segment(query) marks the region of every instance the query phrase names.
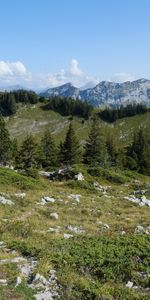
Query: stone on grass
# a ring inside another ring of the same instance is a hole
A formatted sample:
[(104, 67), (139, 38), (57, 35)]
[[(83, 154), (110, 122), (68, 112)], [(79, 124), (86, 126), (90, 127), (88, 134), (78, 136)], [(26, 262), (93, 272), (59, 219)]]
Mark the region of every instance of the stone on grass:
[(50, 216), (52, 219), (58, 220), (59, 216), (57, 213), (51, 213)]
[(129, 281), (128, 281), (126, 285), (127, 288), (132, 288), (133, 286), (133, 282)]
[(75, 175), (75, 179), (78, 181), (84, 181), (84, 177), (82, 173), (80, 171), (79, 173)]
[(80, 201), (80, 199), (81, 195), (77, 194), (71, 194), (67, 197), (70, 199), (74, 200), (79, 203)]
[(48, 203), (54, 203), (55, 201), (55, 199), (53, 197), (45, 196), (43, 198), (42, 196), (40, 203), (37, 203), (43, 205), (44, 205)]
[(6, 205), (4, 204), (9, 205), (13, 205), (14, 204), (13, 201), (10, 200), (5, 198), (4, 196), (0, 196), (0, 203)]
[(51, 300), (55, 299), (51, 296), (53, 296), (51, 292), (49, 291), (43, 291), (45, 292), (41, 292), (33, 296), (37, 299), (35, 300)]
[(0, 279), (0, 285), (7, 285), (7, 279)]
[(85, 232), (85, 230), (81, 228), (76, 226), (69, 225), (64, 228), (66, 229), (73, 232), (77, 234), (80, 234)]
[(15, 197), (20, 198), (22, 199), (26, 197), (26, 193), (15, 193)]
[(21, 277), (18, 276), (16, 282), (16, 286), (14, 287), (16, 287), (21, 284), (22, 280)]
[(64, 238), (66, 239), (73, 238), (73, 235), (64, 233)]
[(150, 227), (149, 226), (145, 228), (143, 226), (139, 225), (137, 225), (137, 227), (135, 229), (135, 234), (143, 234), (143, 233), (148, 235), (149, 233), (150, 235)]

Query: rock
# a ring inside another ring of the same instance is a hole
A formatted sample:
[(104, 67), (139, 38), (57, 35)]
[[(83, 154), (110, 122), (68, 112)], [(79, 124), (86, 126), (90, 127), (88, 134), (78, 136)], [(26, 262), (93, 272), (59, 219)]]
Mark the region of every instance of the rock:
[(59, 233), (60, 231), (60, 227), (59, 226), (56, 228), (50, 228), (46, 231), (48, 232), (53, 233)]
[(81, 228), (76, 226), (69, 225), (64, 228), (70, 231), (75, 232), (77, 234), (85, 233), (85, 230)]
[(103, 224), (103, 228), (105, 229), (109, 229), (111, 227), (107, 224)]
[(145, 205), (146, 205), (150, 207), (150, 200), (147, 199), (145, 195), (144, 194), (141, 198), (142, 203)]
[(52, 213), (51, 212), (50, 217), (56, 220), (58, 220), (59, 217), (57, 213)]
[(43, 196), (38, 204), (43, 205), (47, 204), (48, 203), (54, 203), (56, 201), (53, 197), (45, 196), (44, 197)]
[(77, 194), (71, 194), (67, 197), (70, 199), (74, 200), (79, 203), (80, 201), (80, 199), (81, 195)]
[(9, 205), (13, 205), (14, 204), (13, 201), (10, 200), (5, 198), (4, 196), (0, 196), (0, 203), (5, 205), (5, 204)]
[(24, 263), (20, 263), (19, 262), (18, 267), (22, 276), (26, 278), (30, 278), (29, 277), (32, 273), (37, 264), (37, 261), (33, 258), (32, 257), (30, 258), (29, 259), (24, 261)]
[(15, 193), (15, 197), (19, 198), (23, 198), (22, 199), (26, 197), (26, 193)]
[(0, 285), (7, 285), (7, 280), (5, 279), (0, 279)]
[(40, 175), (44, 177), (49, 178), (51, 173), (52, 172), (40, 171), (39, 170), (39, 175)]
[(95, 189), (103, 193), (103, 194), (107, 194), (106, 193), (108, 190), (109, 188), (110, 190), (111, 186), (101, 186), (98, 182), (94, 182), (94, 185)]
[(78, 181), (84, 181), (84, 177), (82, 173), (80, 172), (81, 173), (76, 174), (74, 178)]
[(121, 231), (121, 235), (125, 235), (127, 233), (125, 231)]
[(55, 201), (55, 199), (51, 197), (46, 196), (41, 199), (42, 201), (43, 199), (47, 202), (49, 202), (54, 203)]
[(137, 191), (134, 191), (130, 194), (139, 195), (143, 195), (148, 191), (146, 190), (135, 190)]
[(21, 277), (18, 276), (17, 278), (15, 287), (16, 287), (21, 284), (22, 280)]
[(142, 234), (143, 233), (148, 235), (150, 232), (150, 228), (148, 227), (144, 228), (144, 227), (140, 225), (137, 225), (136, 229), (135, 227), (135, 234)]
[(73, 238), (73, 235), (69, 234), (66, 234), (65, 232), (64, 237), (66, 239)]
[(4, 242), (2, 241), (0, 241), (0, 249), (3, 248), (7, 247), (6, 246)]
[(130, 197), (126, 196), (123, 198), (125, 199), (134, 203), (135, 203), (139, 204), (140, 202), (139, 198), (137, 198), (134, 196)]
[(49, 291), (43, 291), (45, 292), (41, 292), (33, 296), (37, 299), (35, 300), (51, 300), (55, 299), (51, 296), (53, 296), (51, 292)]
[(127, 288), (132, 288), (133, 286), (133, 282), (129, 281), (128, 281), (126, 285)]
[(54, 180), (63, 180), (74, 179), (74, 176), (75, 174), (72, 168), (70, 167), (64, 167), (52, 172), (50, 172), (49, 177), (49, 179)]
[(37, 273), (34, 279), (34, 283), (35, 281), (39, 281), (43, 284), (46, 285), (48, 282), (46, 278), (42, 275), (41, 275), (38, 273)]
[(133, 195), (134, 196), (129, 197), (127, 196), (123, 198), (127, 200), (128, 200), (134, 203), (139, 204), (139, 206), (146, 206), (150, 207), (150, 200), (147, 199), (145, 195), (144, 195), (140, 198), (138, 198)]

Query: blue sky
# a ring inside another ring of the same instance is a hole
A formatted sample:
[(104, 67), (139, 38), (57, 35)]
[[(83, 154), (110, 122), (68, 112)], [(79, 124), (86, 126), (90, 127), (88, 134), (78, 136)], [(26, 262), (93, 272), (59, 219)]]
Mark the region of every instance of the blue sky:
[(84, 84), (89, 81), (111, 80), (118, 81), (132, 80), (143, 77), (150, 78), (150, 11), (150, 0), (1, 0), (0, 5), (0, 10), (1, 14), (0, 21), (0, 85), (22, 84), (26, 86), (42, 87), (58, 85), (70, 81), (79, 86)]

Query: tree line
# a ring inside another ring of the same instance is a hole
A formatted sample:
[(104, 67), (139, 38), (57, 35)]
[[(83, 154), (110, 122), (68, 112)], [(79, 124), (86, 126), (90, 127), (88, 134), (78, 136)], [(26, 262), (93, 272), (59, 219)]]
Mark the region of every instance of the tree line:
[(105, 108), (102, 112), (101, 110), (98, 114), (101, 119), (107, 122), (114, 122), (118, 119), (122, 119), (121, 118), (133, 116), (139, 114), (143, 114), (150, 111), (148, 107), (146, 105), (142, 104), (129, 104), (126, 106), (121, 105), (118, 109), (114, 108), (115, 109), (109, 108)]
[(69, 116), (69, 115), (82, 117), (88, 119), (91, 114), (93, 110), (93, 106), (89, 104), (86, 102), (82, 102), (81, 100), (77, 99), (75, 100), (69, 97), (64, 97), (57, 96), (50, 98), (50, 99), (44, 107), (46, 109), (50, 109), (60, 113), (61, 114), (65, 116)]
[(69, 127), (64, 140), (57, 146), (54, 138), (50, 131), (46, 130), (38, 143), (35, 137), (30, 134), (25, 137), (20, 146), (16, 139), (12, 140), (10, 138), (8, 130), (7, 131), (3, 117), (1, 115), (0, 120), (0, 163), (6, 165), (4, 164), (12, 163), (16, 169), (24, 170), (26, 174), (33, 176), (35, 171), (38, 169), (50, 170), (52, 168), (63, 166), (76, 164), (80, 162), (91, 167), (102, 167), (106, 168), (113, 167), (135, 170), (143, 174), (150, 175), (150, 138), (143, 128), (141, 128), (136, 132), (134, 134), (132, 142), (126, 148), (121, 148), (116, 145), (114, 138), (112, 135), (105, 136), (100, 126), (98, 119), (93, 119), (88, 138), (85, 142), (85, 146), (81, 147), (73, 125), (70, 123)]
[(20, 103), (26, 104), (28, 103), (33, 104), (37, 103), (39, 99), (36, 93), (32, 91), (20, 90), (16, 91), (10, 92), (0, 92), (0, 112), (2, 115), (7, 116), (15, 114), (17, 110), (17, 104)]
[(26, 104), (35, 104), (39, 102), (45, 103), (41, 107), (46, 110), (48, 109), (56, 111), (63, 115), (68, 116), (77, 116), (82, 117), (88, 119), (91, 114), (93, 110), (93, 106), (85, 102), (83, 102), (78, 99), (77, 100), (70, 98), (57, 96), (52, 98), (48, 100), (42, 97), (39, 97), (35, 92), (31, 91), (21, 90), (16, 90), (18, 91), (8, 92), (0, 92), (0, 113), (4, 116), (9, 116), (15, 114), (17, 110), (18, 106), (19, 103)]

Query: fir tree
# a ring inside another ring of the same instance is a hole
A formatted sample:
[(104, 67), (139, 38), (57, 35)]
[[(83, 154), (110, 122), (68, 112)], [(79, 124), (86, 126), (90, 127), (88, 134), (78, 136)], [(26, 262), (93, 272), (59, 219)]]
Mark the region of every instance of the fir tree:
[(111, 133), (111, 136), (110, 133), (107, 137), (106, 142), (106, 147), (108, 154), (110, 164), (113, 165), (116, 163), (117, 155), (117, 150), (114, 138)]
[(0, 116), (0, 163), (5, 164), (10, 160), (11, 156), (11, 141), (10, 139), (8, 130), (6, 129), (5, 122), (2, 116)]
[(35, 141), (35, 140), (32, 135), (27, 135), (27, 136), (23, 141), (19, 152), (17, 157), (16, 158), (16, 167), (22, 169), (23, 169), (26, 171), (30, 169), (31, 168), (35, 168), (37, 165), (37, 144)]
[(73, 127), (71, 123), (70, 124), (69, 129), (68, 129), (64, 143), (61, 143), (60, 148), (60, 159), (63, 164), (69, 164), (71, 165), (76, 163), (80, 161), (81, 154), (79, 142), (75, 134), (74, 128)]
[[(127, 158), (130, 157), (132, 158), (134, 169), (136, 169), (140, 172), (144, 174), (150, 174), (150, 148), (146, 134), (143, 128), (140, 128), (139, 131), (134, 134), (133, 141), (131, 145), (128, 149), (127, 154)], [(131, 167), (129, 168), (133, 169), (131, 164)]]
[(108, 155), (107, 153), (105, 141), (102, 133), (99, 127), (99, 124), (97, 119), (94, 119), (92, 125), (91, 130), (89, 134), (89, 137), (85, 146), (84, 161), (84, 163), (95, 166), (106, 166), (106, 165), (108, 161)]
[(52, 166), (56, 166), (57, 160), (57, 149), (53, 138), (49, 130), (46, 130), (41, 140), (40, 145), (41, 155), (40, 159), (41, 163), (44, 168), (47, 167), (45, 168)]

